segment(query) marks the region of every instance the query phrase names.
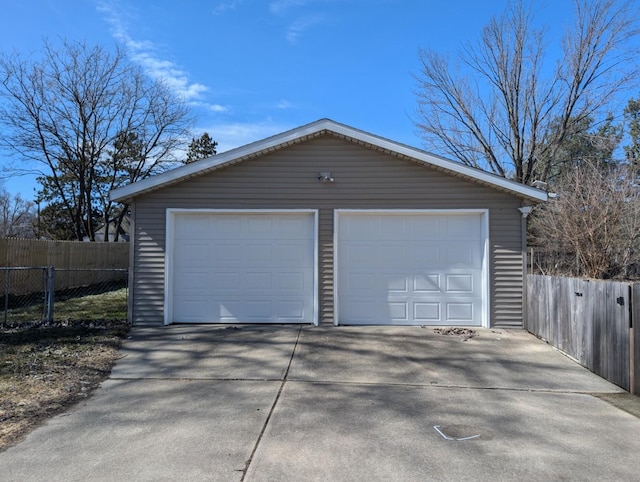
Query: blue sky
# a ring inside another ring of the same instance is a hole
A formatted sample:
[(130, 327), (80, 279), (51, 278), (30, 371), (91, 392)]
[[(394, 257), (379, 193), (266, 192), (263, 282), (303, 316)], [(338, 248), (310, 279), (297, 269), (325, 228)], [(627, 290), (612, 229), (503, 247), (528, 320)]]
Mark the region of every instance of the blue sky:
[[(196, 134), (207, 130), (218, 143), (220, 152), (326, 117), (342, 123), (410, 145), (423, 147), (411, 120), (416, 104), (413, 75), (419, 71), (418, 48), (423, 47), (452, 52), (464, 42), (478, 40), (482, 28), (491, 17), (502, 12), (507, 4), (506, 0), (183, 0), (130, 1), (117, 0), (4, 0), (0, 25), (0, 49), (37, 55), (44, 37), (55, 43), (60, 37), (111, 46), (118, 42), (126, 45), (133, 61), (139, 63), (149, 75), (164, 79), (191, 104), (198, 119)], [(572, 0), (550, 0), (536, 3), (539, 21), (547, 24), (552, 33), (559, 33), (572, 14)], [(12, 192), (20, 192), (28, 199), (34, 198), (35, 181), (31, 178), (5, 179), (5, 187)]]

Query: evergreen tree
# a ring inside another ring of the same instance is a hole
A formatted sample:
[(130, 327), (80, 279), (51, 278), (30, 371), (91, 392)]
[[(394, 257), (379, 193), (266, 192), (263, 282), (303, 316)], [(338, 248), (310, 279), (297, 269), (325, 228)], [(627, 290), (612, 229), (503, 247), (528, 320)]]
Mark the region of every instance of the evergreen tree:
[(188, 148), (186, 160), (184, 160), (184, 164), (189, 164), (201, 159), (202, 159), (216, 155), (216, 148), (218, 143), (211, 138), (209, 134), (205, 131), (200, 138), (193, 138)]
[(624, 147), (626, 159), (636, 173), (637, 173), (640, 168), (640, 100), (630, 99), (624, 111), (624, 115), (628, 128), (628, 134), (630, 138), (630, 144)]

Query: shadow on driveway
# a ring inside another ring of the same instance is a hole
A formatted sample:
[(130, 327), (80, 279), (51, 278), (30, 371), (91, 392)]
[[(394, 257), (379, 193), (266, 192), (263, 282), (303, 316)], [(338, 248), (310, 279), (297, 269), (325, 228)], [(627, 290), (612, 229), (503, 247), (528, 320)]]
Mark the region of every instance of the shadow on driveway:
[(473, 338), (442, 334), (418, 327), (197, 326), (135, 327), (109, 380), (85, 403), (34, 431), (25, 441), (1, 454), (2, 480), (214, 480), (218, 481), (353, 480), (635, 480), (640, 472), (640, 420), (598, 399), (595, 393), (615, 397), (623, 390), (592, 374), (538, 339), (521, 331), (479, 330)]

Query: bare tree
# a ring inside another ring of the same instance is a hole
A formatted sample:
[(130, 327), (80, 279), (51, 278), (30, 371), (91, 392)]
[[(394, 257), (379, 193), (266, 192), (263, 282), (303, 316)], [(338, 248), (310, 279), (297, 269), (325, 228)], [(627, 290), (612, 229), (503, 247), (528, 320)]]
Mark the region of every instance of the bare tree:
[[(108, 199), (108, 191), (126, 182), (132, 182), (154, 173), (164, 162), (175, 161), (173, 154), (188, 138), (190, 121), (186, 105), (161, 82), (153, 81), (127, 59), (125, 51), (119, 48), (109, 51), (99, 46), (89, 46), (84, 43), (66, 42), (57, 48), (45, 41), (41, 60), (22, 59), (18, 54), (0, 54), (0, 124), (6, 129), (0, 143), (27, 164), (12, 166), (18, 170), (36, 165), (41, 175), (42, 191), (38, 194), (42, 201), (61, 206), (74, 228), (76, 238), (95, 240), (96, 220), (103, 219), (107, 222), (113, 218), (115, 206)], [(109, 159), (114, 148), (122, 136), (134, 135), (141, 146), (140, 157), (126, 165)]]
[(531, 219), (530, 228), (533, 244), (544, 250), (560, 253), (565, 258), (564, 262), (560, 259), (549, 274), (566, 275), (579, 275), (597, 279), (618, 277), (627, 278), (636, 276), (635, 270), (640, 266), (640, 193), (631, 167), (624, 165), (603, 167), (589, 161), (569, 169), (558, 179), (559, 197), (537, 207)]
[(416, 123), (426, 145), (471, 166), (481, 168), (528, 185), (537, 179), (547, 181), (558, 159), (558, 151), (567, 137), (577, 134), (587, 118), (598, 119), (618, 94), (639, 78), (640, 70), (637, 60), (638, 49), (630, 45), (639, 32), (634, 2), (611, 0), (575, 0), (575, 24), (567, 31), (562, 44), (562, 57), (553, 61), (546, 57), (547, 42), (544, 29), (536, 28), (532, 7), (523, 0), (516, 0), (501, 17), (492, 19), (485, 28), (477, 45), (468, 45), (461, 50), (455, 63), (433, 49), (420, 50), (421, 72), (416, 76), (418, 105)]
[(19, 195), (13, 196), (3, 189), (0, 192), (0, 236), (5, 237), (18, 237), (29, 238), (34, 236), (35, 230), (36, 217), (33, 203), (26, 201)]

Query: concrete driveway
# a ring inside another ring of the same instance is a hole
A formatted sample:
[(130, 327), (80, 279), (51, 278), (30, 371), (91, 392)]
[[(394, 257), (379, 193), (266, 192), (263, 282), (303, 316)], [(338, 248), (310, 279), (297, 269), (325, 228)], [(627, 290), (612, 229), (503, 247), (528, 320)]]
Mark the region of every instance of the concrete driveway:
[(621, 391), (531, 336), (521, 331), (479, 330), (473, 339), (416, 327), (207, 326), (135, 327), (111, 376), (90, 399), (34, 431), (24, 442), (0, 454), (0, 479), (5, 481), (154, 480), (274, 481), (433, 480), (637, 480), (640, 475), (640, 419), (610, 405), (593, 394)]

